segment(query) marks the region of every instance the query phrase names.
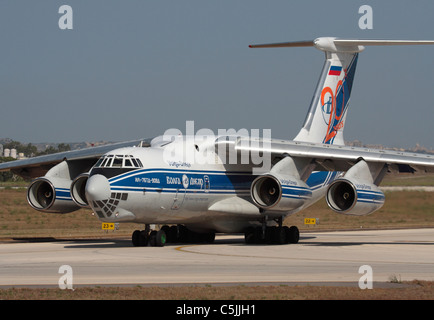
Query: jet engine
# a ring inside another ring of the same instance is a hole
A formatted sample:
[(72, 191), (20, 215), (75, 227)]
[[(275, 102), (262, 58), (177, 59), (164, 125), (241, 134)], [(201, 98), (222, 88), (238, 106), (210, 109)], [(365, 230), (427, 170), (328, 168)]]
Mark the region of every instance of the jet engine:
[(45, 176), (35, 179), (28, 188), (27, 195), (27, 200), (31, 207), (39, 211), (57, 213), (66, 213), (74, 211), (88, 205), (84, 193), (84, 189), (89, 174), (79, 174), (82, 172), (88, 172), (90, 163), (86, 161), (70, 163), (66, 161), (62, 162), (53, 167), (47, 172)]
[(83, 207), (89, 207), (89, 205), (85, 195), (85, 189), (87, 181), (89, 177), (89, 173), (83, 173), (74, 179), (71, 185), (70, 190), (71, 195), (72, 199), (78, 206)]
[(269, 174), (265, 174), (258, 177), (254, 180), (251, 186), (251, 196), (255, 204), (262, 209), (270, 209), (274, 211), (290, 211), (303, 205), (305, 201), (312, 197), (312, 192), (308, 186), (302, 181), (290, 176)]
[(331, 209), (338, 213), (358, 216), (367, 215), (381, 208), (385, 201), (385, 194), (377, 187), (387, 171), (387, 166), (380, 163), (368, 163), (361, 159), (350, 168), (343, 177), (338, 179), (331, 183), (326, 192), (326, 199), (327, 203)]
[(376, 185), (364, 182), (360, 182), (351, 178), (341, 178), (343, 179), (338, 179), (331, 183), (326, 194), (326, 199), (327, 203), (332, 210), (338, 213), (358, 216), (367, 215), (379, 209), (383, 206), (385, 199), (384, 194)]
[(74, 211), (80, 208), (72, 201), (69, 189), (71, 184), (70, 180), (45, 176), (35, 179), (28, 188), (27, 197), (28, 202), (33, 209), (40, 211), (54, 213), (65, 213)]

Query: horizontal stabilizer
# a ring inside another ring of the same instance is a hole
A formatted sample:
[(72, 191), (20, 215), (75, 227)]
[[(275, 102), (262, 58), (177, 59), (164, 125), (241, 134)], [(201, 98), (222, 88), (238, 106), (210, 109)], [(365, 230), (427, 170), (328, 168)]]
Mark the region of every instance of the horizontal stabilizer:
[(356, 45), (370, 46), (389, 45), (425, 45), (434, 44), (434, 41), (426, 40), (416, 40), (418, 41), (410, 40), (360, 40), (338, 39), (334, 39), (333, 42), (337, 45), (347, 46)]
[(249, 45), (250, 48), (270, 48), (289, 47), (309, 47), (314, 46), (314, 41), (310, 40), (311, 41), (305, 41), (289, 42), (281, 43), (267, 44)]
[(341, 39), (333, 37), (320, 37), (313, 40), (305, 41), (285, 42), (281, 43), (263, 44), (250, 45), (249, 48), (271, 48), (294, 47), (311, 47), (313, 46), (322, 51), (335, 52), (360, 52), (364, 50), (364, 46), (378, 46), (383, 45), (387, 46), (396, 45), (427, 45), (434, 44), (434, 41), (428, 40), (379, 40)]

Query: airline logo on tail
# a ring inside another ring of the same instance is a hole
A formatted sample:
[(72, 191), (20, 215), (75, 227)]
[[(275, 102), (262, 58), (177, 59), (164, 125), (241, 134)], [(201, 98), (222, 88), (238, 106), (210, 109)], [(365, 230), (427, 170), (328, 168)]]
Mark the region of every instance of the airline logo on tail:
[[(321, 109), (324, 121), (327, 126), (327, 130), (323, 142), (325, 144), (333, 144), (335, 138), (339, 130), (342, 130), (344, 126), (344, 115), (347, 109), (353, 81), (358, 54), (355, 54), (347, 69), (344, 69), (344, 75), (343, 79), (338, 81), (334, 90), (329, 86), (324, 87), (320, 97)], [(340, 76), (343, 68), (340, 66), (331, 66), (328, 75), (331, 76)]]

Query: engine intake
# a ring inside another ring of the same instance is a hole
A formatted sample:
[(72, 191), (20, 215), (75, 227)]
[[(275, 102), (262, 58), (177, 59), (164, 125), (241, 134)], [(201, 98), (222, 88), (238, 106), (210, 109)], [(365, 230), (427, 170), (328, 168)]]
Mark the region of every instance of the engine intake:
[(251, 196), (255, 204), (259, 207), (263, 209), (278, 211), (290, 211), (303, 205), (305, 201), (311, 198), (312, 192), (308, 186), (302, 181), (289, 176), (267, 174), (257, 177), (253, 182), (251, 188)]
[(70, 180), (49, 177), (40, 177), (33, 181), (28, 188), (27, 195), (27, 201), (32, 208), (39, 211), (55, 213), (65, 213), (74, 211), (80, 208), (72, 201), (69, 189), (71, 182)]
[(259, 206), (264, 207), (271, 207), (278, 203), (281, 197), (282, 192), (280, 184), (274, 177), (270, 176), (271, 177), (263, 177), (255, 181), (252, 186), (252, 196), (255, 201)]
[(355, 215), (359, 216), (363, 215), (367, 215), (379, 209), (383, 206), (385, 199), (384, 193), (376, 186), (372, 184), (357, 181), (354, 179), (338, 179), (329, 185), (326, 195), (326, 200), (329, 207), (334, 211), (338, 213), (350, 215)]
[(72, 199), (78, 206), (88, 208), (89, 204), (85, 194), (85, 189), (87, 181), (89, 177), (89, 173), (85, 173), (80, 175), (74, 179), (71, 185), (70, 191)]

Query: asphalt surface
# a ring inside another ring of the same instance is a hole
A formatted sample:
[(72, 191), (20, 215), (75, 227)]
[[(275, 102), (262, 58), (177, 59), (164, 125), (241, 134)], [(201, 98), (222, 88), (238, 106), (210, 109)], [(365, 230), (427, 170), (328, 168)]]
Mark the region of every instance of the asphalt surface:
[(69, 240), (49, 239), (34, 239), (30, 241), (17, 240), (0, 243), (0, 287), (56, 287), (61, 283), (72, 286), (105, 285), (181, 285), (282, 284), (347, 284), (358, 285), (360, 280), (371, 280), (375, 283), (386, 283), (391, 281), (434, 280), (434, 229), (408, 229), (401, 230), (349, 231), (301, 233), (299, 244), (279, 245), (246, 245), (242, 236), (234, 235), (217, 235), (215, 243), (210, 245), (172, 244), (161, 247), (133, 247), (129, 239), (73, 239)]

